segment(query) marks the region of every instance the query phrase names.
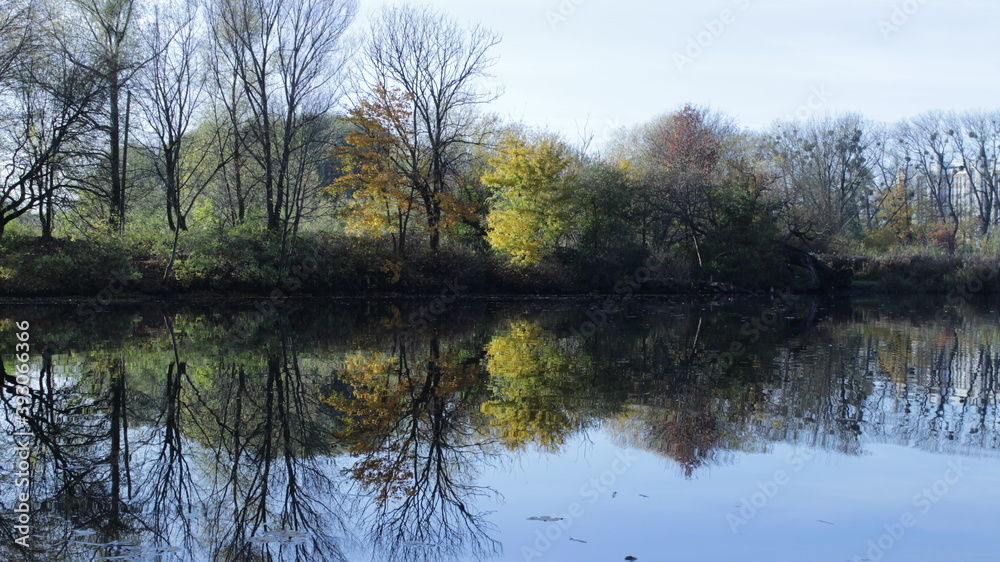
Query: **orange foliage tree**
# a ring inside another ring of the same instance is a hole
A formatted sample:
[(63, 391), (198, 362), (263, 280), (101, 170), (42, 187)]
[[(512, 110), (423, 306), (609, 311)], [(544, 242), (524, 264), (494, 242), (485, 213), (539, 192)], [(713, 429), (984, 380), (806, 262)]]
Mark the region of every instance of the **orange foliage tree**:
[(436, 240), (441, 230), (459, 222), (479, 224), (472, 206), (442, 188), (433, 178), (441, 172), (435, 170), (427, 143), (421, 142), (413, 112), (413, 95), (379, 86), (373, 94), (350, 110), (348, 119), (355, 129), (347, 135), (346, 145), (337, 151), (344, 174), (326, 189), (332, 194), (350, 196), (351, 200), (346, 209), (349, 231), (379, 238), (390, 237), (397, 257), (405, 257), (408, 238), (414, 226), (425, 223), (430, 237)]
[(346, 144), (337, 151), (344, 174), (325, 189), (332, 194), (350, 196), (351, 200), (346, 209), (348, 231), (380, 238), (390, 237), (395, 254), (400, 257), (404, 255), (412, 218), (416, 210), (416, 199), (420, 183), (419, 178), (406, 172), (412, 169), (411, 163), (419, 149), (412, 143), (411, 120), (409, 95), (378, 88), (369, 99), (362, 101), (349, 112), (349, 120), (354, 128), (346, 137)]

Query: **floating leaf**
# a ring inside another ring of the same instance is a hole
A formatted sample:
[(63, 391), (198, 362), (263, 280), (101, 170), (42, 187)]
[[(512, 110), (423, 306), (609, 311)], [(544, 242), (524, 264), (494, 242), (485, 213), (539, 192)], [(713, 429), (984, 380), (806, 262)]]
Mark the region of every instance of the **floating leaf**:
[(302, 539), (308, 536), (309, 534), (301, 531), (282, 529), (280, 530), (276, 530), (266, 531), (257, 536), (254, 537), (250, 540), (257, 542), (290, 542)]
[(422, 542), (420, 541), (404, 541), (403, 544), (407, 546), (418, 547), (431, 547), (438, 546), (435, 544)]
[(297, 538), (309, 536), (307, 535), (309, 534), (301, 531), (289, 530), (277, 530), (269, 532), (275, 536), (287, 538)]

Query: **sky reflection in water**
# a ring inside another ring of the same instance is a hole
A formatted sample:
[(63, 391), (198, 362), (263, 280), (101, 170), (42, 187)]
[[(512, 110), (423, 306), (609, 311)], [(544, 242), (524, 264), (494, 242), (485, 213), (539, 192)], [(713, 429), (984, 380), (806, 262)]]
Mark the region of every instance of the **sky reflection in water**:
[[(91, 560), (96, 556), (172, 560), (619, 560), (631, 555), (640, 560), (996, 560), (995, 534), (1000, 524), (1000, 444), (996, 397), (1000, 343), (996, 311), (988, 305), (941, 308), (931, 301), (828, 305), (802, 297), (789, 305), (769, 300), (731, 304), (634, 302), (583, 338), (597, 303), (559, 300), (506, 302), (472, 299), (417, 329), (402, 324), (419, 302), (316, 305), (290, 302), (279, 314), (263, 316), (250, 310), (113, 309), (90, 327), (70, 325), (60, 308), (19, 308), (3, 311), (9, 320), (31, 320), (34, 341), (49, 340), (51, 353), (34, 353), (32, 502), (36, 553), (16, 552), (6, 540), (0, 552), (8, 560)], [(9, 530), (13, 487), (4, 479), (0, 517)], [(8, 372), (13, 342), (1, 344)], [(4, 416), (8, 442), (13, 418)]]

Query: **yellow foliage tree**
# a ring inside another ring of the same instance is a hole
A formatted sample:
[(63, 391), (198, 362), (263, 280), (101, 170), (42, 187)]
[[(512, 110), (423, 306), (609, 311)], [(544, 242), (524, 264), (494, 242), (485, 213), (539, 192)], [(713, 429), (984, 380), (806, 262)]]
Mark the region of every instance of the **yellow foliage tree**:
[(505, 331), (492, 338), (486, 349), (487, 366), (494, 398), (482, 404), (481, 411), (489, 417), (488, 424), (499, 432), (501, 441), (509, 448), (516, 449), (533, 442), (551, 451), (562, 445), (569, 434), (579, 426), (580, 417), (571, 403), (572, 385), (570, 374), (572, 370), (570, 355), (563, 349), (555, 336), (532, 322), (519, 321), (514, 323)]
[(886, 192), (875, 216), (875, 223), (879, 226), (868, 232), (866, 244), (880, 250), (885, 250), (891, 247), (913, 242), (917, 235), (917, 228), (914, 222), (915, 209), (909, 193), (904, 184), (896, 183)]
[(568, 147), (557, 138), (545, 136), (532, 140), (520, 135), (510, 135), (501, 142), (497, 155), (490, 159), (491, 170), (482, 176), (482, 183), (496, 190), (487, 220), (488, 226), (487, 240), (493, 248), (509, 256), (512, 262), (524, 265), (539, 263), (569, 231), (575, 211), (572, 199), (577, 182), (573, 158)]

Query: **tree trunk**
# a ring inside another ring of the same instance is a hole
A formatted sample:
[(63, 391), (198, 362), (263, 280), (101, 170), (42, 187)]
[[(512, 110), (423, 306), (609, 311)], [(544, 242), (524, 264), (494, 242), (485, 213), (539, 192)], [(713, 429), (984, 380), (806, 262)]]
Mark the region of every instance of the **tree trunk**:
[(119, 113), (120, 87), (116, 73), (112, 73), (110, 78), (109, 101), (110, 105), (109, 124), (109, 155), (110, 189), (108, 223), (113, 232), (118, 232), (121, 227), (119, 222), (120, 210), (124, 206), (121, 196), (120, 135), (120, 117)]
[(854, 270), (848, 269), (835, 269), (824, 263), (813, 255), (809, 253), (786, 244), (782, 246), (781, 252), (785, 257), (787, 265), (803, 268), (809, 272), (811, 279), (808, 289), (814, 291), (827, 291), (844, 290), (850, 288)]

